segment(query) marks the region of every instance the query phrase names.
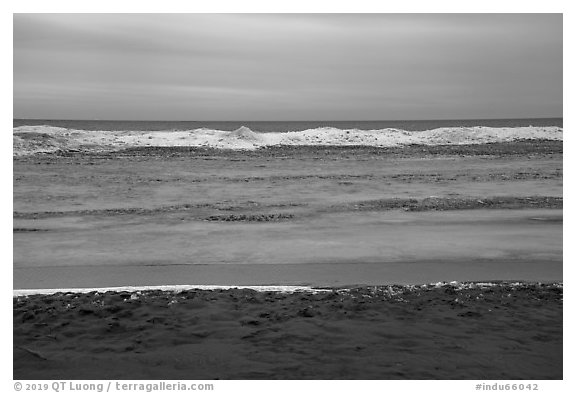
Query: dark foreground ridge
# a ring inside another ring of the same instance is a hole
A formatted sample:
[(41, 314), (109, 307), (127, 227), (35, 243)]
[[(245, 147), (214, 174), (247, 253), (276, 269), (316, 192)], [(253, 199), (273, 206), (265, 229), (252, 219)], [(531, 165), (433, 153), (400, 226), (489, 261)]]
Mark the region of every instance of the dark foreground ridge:
[(563, 286), (559, 283), (444, 283), (414, 286), (385, 286), (332, 289), (321, 292), (259, 292), (249, 289), (121, 292), (61, 293), (14, 298), (14, 379), (548, 379), (562, 379), (562, 328)]

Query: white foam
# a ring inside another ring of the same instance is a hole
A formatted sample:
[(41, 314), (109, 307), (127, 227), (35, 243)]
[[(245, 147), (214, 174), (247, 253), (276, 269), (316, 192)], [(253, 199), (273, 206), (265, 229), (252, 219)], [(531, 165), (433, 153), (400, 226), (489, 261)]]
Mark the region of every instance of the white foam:
[(293, 132), (271, 133), (257, 133), (244, 126), (234, 131), (213, 130), (204, 128), (184, 131), (93, 131), (77, 130), (48, 126), (21, 126), (13, 129), (13, 154), (17, 156), (47, 152), (53, 152), (63, 149), (90, 150), (118, 150), (130, 147), (152, 146), (159, 147), (205, 147), (240, 150), (253, 150), (260, 147), (284, 145), (295, 146), (315, 145), (322, 146), (360, 146), (391, 147), (409, 145), (444, 145), (483, 144), (487, 143), (542, 139), (563, 141), (563, 129), (559, 127), (504, 127), (500, 128), (480, 127), (447, 127), (424, 131), (408, 131), (397, 129), (362, 130), (354, 129), (342, 129), (326, 127)]
[[(308, 286), (258, 286), (212, 285), (163, 285), (159, 286), (131, 286), (109, 287), (85, 288), (64, 288), (42, 289), (13, 289), (13, 297), (29, 296), (34, 295), (50, 295), (58, 293), (78, 293), (76, 294), (96, 292), (98, 293), (113, 292), (127, 292), (138, 293), (142, 291), (162, 291), (178, 293), (183, 291), (192, 290), (208, 290), (248, 289), (260, 292), (270, 292), (293, 293), (299, 292), (312, 293), (331, 292), (335, 290), (340, 293), (350, 292), (355, 288), (348, 288), (344, 287), (336, 288), (316, 288)], [(420, 285), (408, 284), (410, 285), (389, 285), (381, 286), (382, 290), (385, 286), (387, 291), (390, 295), (402, 293), (405, 290), (413, 290), (450, 287), (457, 290), (499, 286), (500, 285), (505, 285), (513, 287), (530, 285), (530, 283), (520, 281), (514, 282), (462, 282), (454, 281), (448, 282), (443, 281), (439, 282)], [(563, 288), (563, 282), (552, 282), (551, 285), (559, 288)], [(367, 288), (373, 287), (375, 292), (380, 286), (367, 286)]]
[(164, 285), (160, 286), (132, 286), (110, 287), (86, 288), (64, 288), (42, 289), (13, 289), (13, 297), (37, 295), (49, 295), (57, 293), (86, 293), (95, 292), (102, 293), (110, 291), (115, 292), (134, 292), (155, 290), (173, 292), (180, 292), (188, 290), (216, 290), (239, 289), (248, 289), (260, 292), (282, 292), (286, 293), (303, 292), (319, 292), (330, 291), (326, 289), (319, 289), (306, 286), (244, 286), (210, 285)]

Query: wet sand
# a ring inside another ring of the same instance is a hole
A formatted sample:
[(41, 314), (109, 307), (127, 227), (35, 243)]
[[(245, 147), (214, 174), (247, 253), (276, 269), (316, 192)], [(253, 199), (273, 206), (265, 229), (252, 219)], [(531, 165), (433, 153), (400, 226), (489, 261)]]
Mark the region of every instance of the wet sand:
[(56, 218), (35, 220), (36, 231), (15, 233), (14, 288), (42, 288), (103, 287), (125, 285), (204, 284), (243, 285), (293, 284), (318, 285), (365, 285), (426, 283), (447, 280), (501, 280), (562, 281), (562, 212), (555, 209), (524, 209), (526, 210), (450, 211), (409, 213), (403, 211), (379, 212), (334, 213), (284, 222), (238, 222), (170, 219), (164, 222), (149, 218)]
[[(135, 277), (153, 285), (173, 284), (149, 268), (163, 267), (166, 279), (193, 280), (185, 284), (213, 284), (206, 279), (230, 284), (228, 276), (251, 285), (276, 283), (341, 284), (425, 283), (434, 280), (510, 279), (515, 280), (561, 279), (562, 243), (562, 142), (524, 141), (515, 143), (461, 146), (418, 146), (382, 149), (370, 147), (287, 147), (245, 151), (186, 148), (140, 148), (111, 153), (30, 156), (14, 158), (14, 286), (18, 287), (70, 287), (92, 277), (89, 287), (116, 285), (101, 267), (106, 266), (146, 273), (122, 275), (123, 280)], [(340, 281), (329, 267), (324, 279), (314, 265), (339, 265)], [(427, 279), (412, 266), (417, 263), (436, 274)], [(489, 263), (490, 269), (483, 270), (478, 263)], [(70, 273), (62, 274), (64, 267), (70, 267)]]

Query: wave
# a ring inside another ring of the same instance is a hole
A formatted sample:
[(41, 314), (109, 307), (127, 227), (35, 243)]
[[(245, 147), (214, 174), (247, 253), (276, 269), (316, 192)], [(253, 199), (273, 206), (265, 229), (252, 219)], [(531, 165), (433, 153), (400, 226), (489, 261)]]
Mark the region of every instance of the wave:
[(173, 147), (177, 146), (206, 147), (221, 149), (252, 150), (263, 147), (284, 145), (297, 146), (359, 146), (392, 147), (407, 145), (455, 145), (480, 144), (526, 140), (563, 140), (563, 128), (554, 126), (546, 127), (447, 127), (421, 131), (409, 131), (391, 128), (371, 130), (343, 129), (328, 127), (315, 128), (301, 131), (274, 133), (257, 133), (246, 127), (241, 127), (234, 131), (227, 131), (204, 128), (182, 131), (91, 131), (44, 126), (22, 126), (13, 128), (13, 154), (17, 156), (40, 153), (49, 153), (61, 150), (82, 150), (99, 151), (118, 150), (132, 147), (155, 146)]

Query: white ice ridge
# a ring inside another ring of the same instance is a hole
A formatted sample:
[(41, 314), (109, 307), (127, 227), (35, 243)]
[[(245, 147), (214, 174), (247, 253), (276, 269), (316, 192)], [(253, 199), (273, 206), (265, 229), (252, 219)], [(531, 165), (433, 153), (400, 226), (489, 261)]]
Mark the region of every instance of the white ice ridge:
[(16, 156), (29, 154), (54, 152), (60, 150), (118, 150), (133, 147), (151, 146), (156, 147), (206, 147), (222, 149), (253, 150), (261, 147), (282, 145), (359, 146), (391, 147), (406, 145), (447, 145), (480, 144), (521, 140), (563, 140), (563, 129), (559, 127), (451, 127), (440, 128), (424, 131), (408, 131), (392, 128), (373, 130), (343, 129), (327, 127), (288, 132), (272, 133), (263, 133), (255, 132), (246, 127), (242, 127), (234, 131), (224, 131), (204, 128), (184, 131), (94, 131), (77, 130), (48, 126), (21, 126), (13, 128), (13, 152)]
[(85, 293), (96, 292), (101, 293), (110, 292), (129, 292), (152, 291), (157, 290), (171, 292), (180, 292), (190, 290), (216, 290), (239, 289), (248, 289), (260, 292), (282, 292), (286, 293), (303, 292), (319, 292), (330, 291), (327, 289), (319, 289), (306, 286), (244, 286), (210, 285), (163, 285), (159, 286), (132, 286), (110, 287), (88, 288), (65, 288), (43, 289), (13, 289), (13, 297), (37, 295), (49, 295), (57, 293)]

